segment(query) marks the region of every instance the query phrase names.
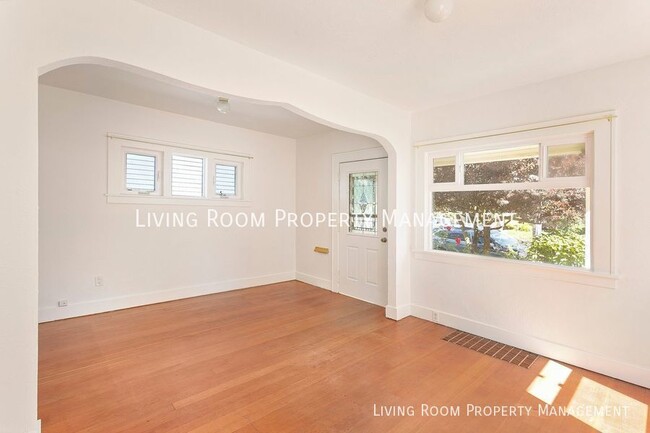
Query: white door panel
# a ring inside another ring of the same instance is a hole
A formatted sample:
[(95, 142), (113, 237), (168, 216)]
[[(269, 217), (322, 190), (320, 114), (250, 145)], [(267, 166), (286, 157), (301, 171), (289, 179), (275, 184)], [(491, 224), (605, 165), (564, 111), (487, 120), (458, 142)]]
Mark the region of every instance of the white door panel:
[(379, 265), (378, 267), (379, 254), (378, 250), (372, 249), (366, 249), (366, 267), (367, 283), (372, 285), (377, 286), (379, 281)]
[(355, 282), (359, 280), (358, 273), (358, 261), (359, 249), (356, 247), (347, 246), (347, 275), (348, 279)]

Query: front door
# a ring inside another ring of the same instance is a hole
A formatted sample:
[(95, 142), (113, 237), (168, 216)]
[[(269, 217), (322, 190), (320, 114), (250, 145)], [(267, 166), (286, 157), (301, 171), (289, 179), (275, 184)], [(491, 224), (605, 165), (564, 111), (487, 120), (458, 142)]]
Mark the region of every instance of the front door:
[(339, 292), (349, 296), (382, 306), (387, 306), (387, 229), (384, 225), (383, 216), (386, 208), (387, 186), (387, 158), (340, 163), (339, 187), (340, 211), (349, 214), (349, 227), (343, 224), (339, 229)]

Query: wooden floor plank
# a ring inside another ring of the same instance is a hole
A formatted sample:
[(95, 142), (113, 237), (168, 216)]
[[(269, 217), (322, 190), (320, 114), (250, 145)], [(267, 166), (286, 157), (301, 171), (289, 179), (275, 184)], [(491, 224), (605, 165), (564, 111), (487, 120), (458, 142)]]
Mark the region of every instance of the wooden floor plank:
[[(541, 358), (527, 370), (441, 340), (451, 329), (413, 318), (395, 322), (385, 318), (382, 308), (294, 281), (49, 323), (40, 325), (39, 411), (44, 433), (195, 433), (390, 432), (538, 432), (557, 431), (588, 432), (595, 431), (573, 417), (534, 416), (513, 418), (465, 416), (453, 417), (420, 417), (421, 403), (439, 406), (492, 405), (526, 405), (537, 408), (539, 401), (525, 391), (548, 360)], [(587, 377), (647, 404), (650, 399), (649, 390), (573, 367), (573, 372), (555, 402), (566, 406), (582, 377)], [(375, 405), (415, 405), (417, 416), (374, 416)]]

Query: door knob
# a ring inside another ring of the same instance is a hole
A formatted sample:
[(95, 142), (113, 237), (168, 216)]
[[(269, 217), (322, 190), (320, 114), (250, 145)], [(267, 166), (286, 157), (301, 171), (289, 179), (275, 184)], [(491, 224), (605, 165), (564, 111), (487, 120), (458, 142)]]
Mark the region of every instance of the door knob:
[(385, 237), (383, 237), (379, 240), (383, 243), (386, 243), (387, 242), (387, 238)]

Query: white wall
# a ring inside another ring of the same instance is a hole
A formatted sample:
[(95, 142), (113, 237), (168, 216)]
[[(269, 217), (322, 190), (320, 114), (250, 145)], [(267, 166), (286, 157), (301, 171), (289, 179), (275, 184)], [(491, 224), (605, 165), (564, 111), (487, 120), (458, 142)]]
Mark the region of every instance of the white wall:
[[(215, 123), (46, 86), (39, 86), (39, 229), (39, 280), (40, 320), (50, 320), (224, 290), (293, 279), (295, 270), (295, 228), (276, 228), (272, 218), (276, 208), (295, 211), (294, 189), (296, 165), (295, 140)], [(251, 165), (253, 180), (249, 190), (253, 198), (251, 207), (231, 206), (210, 207), (218, 212), (267, 214), (266, 227), (250, 229), (207, 227), (207, 206), (106, 204), (107, 131), (250, 154), (254, 157)], [(198, 228), (137, 228), (135, 216), (136, 209), (140, 210), (142, 223), (147, 212), (198, 213)], [(94, 276), (104, 276), (104, 287), (94, 287)], [(57, 300), (68, 299), (69, 307), (57, 308)]]
[(650, 345), (648, 341), (650, 293), (650, 275), (647, 270), (650, 233), (645, 228), (650, 212), (647, 188), (647, 162), (650, 158), (648, 123), (650, 116), (650, 57), (589, 72), (569, 76), (415, 114), (413, 121), (414, 141), (448, 137), (615, 109), (619, 114), (615, 147), (616, 264), (620, 278), (616, 289), (582, 286), (529, 277), (500, 274), (482, 269), (416, 260), (412, 261), (412, 300), (414, 313), (426, 316), (429, 308), (442, 312), (440, 319), (484, 334), (501, 336), (574, 363), (648, 386), (650, 382)]
[[(332, 211), (332, 155), (337, 153), (348, 152), (364, 149), (381, 147), (376, 140), (356, 134), (334, 130), (330, 132), (297, 139), (296, 203), (298, 213), (328, 213)], [(331, 290), (332, 254), (320, 254), (313, 251), (315, 246), (332, 248), (332, 229), (326, 226), (308, 228), (298, 228), (296, 236), (296, 270), (298, 279)]]

